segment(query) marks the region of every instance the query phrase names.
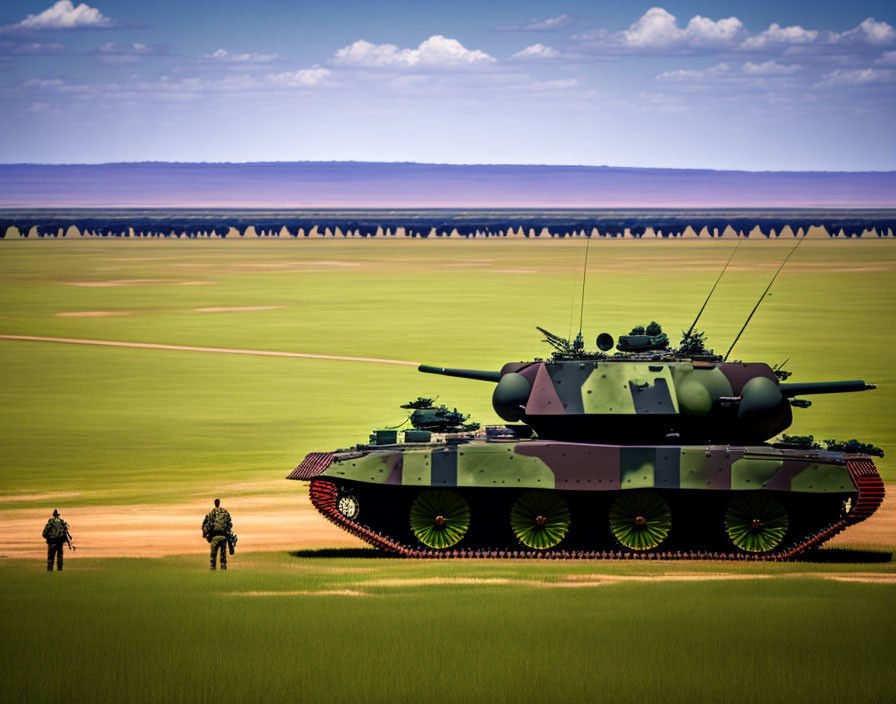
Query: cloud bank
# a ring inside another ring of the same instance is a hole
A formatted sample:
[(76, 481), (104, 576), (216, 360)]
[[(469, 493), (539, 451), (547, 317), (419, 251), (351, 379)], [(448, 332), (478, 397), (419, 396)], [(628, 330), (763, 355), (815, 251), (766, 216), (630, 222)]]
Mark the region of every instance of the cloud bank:
[(402, 49), (392, 44), (374, 44), (362, 39), (338, 50), (331, 60), (332, 65), (346, 67), (382, 69), (415, 69), (419, 68), (448, 69), (468, 68), (496, 63), (496, 59), (483, 51), (466, 49), (458, 40), (438, 35), (434, 35), (424, 41), (415, 49)]
[(572, 38), (594, 53), (710, 53), (726, 51), (782, 51), (796, 47), (810, 47), (840, 50), (850, 47), (854, 49), (871, 49), (896, 44), (896, 31), (890, 24), (868, 17), (855, 28), (842, 32), (808, 29), (798, 25), (783, 27), (775, 22), (758, 34), (751, 34), (740, 19), (734, 16), (715, 20), (697, 14), (681, 27), (676, 17), (664, 8), (652, 7), (625, 30), (614, 32), (602, 28), (576, 34)]
[(231, 53), (222, 48), (218, 48), (215, 52), (203, 56), (202, 58), (208, 60), (221, 63), (238, 64), (257, 64), (270, 63), (278, 58), (278, 54), (268, 54), (248, 52), (249, 53)]
[(512, 59), (554, 59), (559, 57), (560, 53), (557, 49), (537, 42), (536, 44), (529, 46), (518, 52), (512, 55)]
[(52, 6), (36, 15), (30, 14), (24, 19), (12, 27), (16, 29), (29, 30), (62, 30), (85, 29), (107, 29), (115, 26), (115, 21), (103, 15), (98, 9), (89, 7), (85, 2), (76, 6), (69, 0), (60, 0)]

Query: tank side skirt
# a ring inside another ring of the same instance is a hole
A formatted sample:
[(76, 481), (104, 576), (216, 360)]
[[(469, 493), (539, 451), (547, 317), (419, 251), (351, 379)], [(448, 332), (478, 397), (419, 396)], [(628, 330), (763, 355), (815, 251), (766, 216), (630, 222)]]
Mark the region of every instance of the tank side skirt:
[(747, 452), (742, 448), (722, 446), (614, 446), (545, 441), (512, 443), (471, 443), (431, 450), (418, 449), (402, 451), (398, 449), (358, 453), (345, 456), (328, 453), (310, 453), (287, 479), (309, 479), (320, 475), (359, 482), (390, 485), (464, 487), (500, 486), (581, 491), (609, 491), (644, 488), (718, 491), (767, 490), (797, 493), (836, 493), (855, 491), (855, 482), (846, 461), (850, 456), (805, 458), (772, 452), (765, 453)]

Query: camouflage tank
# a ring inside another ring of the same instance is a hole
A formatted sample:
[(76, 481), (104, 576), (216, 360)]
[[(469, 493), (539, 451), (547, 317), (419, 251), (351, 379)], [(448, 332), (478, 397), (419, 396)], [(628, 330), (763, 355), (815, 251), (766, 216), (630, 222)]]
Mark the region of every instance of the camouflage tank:
[(508, 424), (481, 429), (464, 415), (423, 397), (408, 404), (411, 428), (375, 430), (368, 441), (346, 450), (309, 454), (287, 478), (309, 480), (311, 502), (326, 518), (378, 548), (406, 556), (633, 558), (789, 559), (817, 546), (846, 528), (869, 517), (883, 501), (884, 485), (867, 451), (877, 449), (859, 444), (821, 448), (810, 437), (767, 443), (792, 425), (792, 407), (808, 408), (807, 396), (874, 389), (863, 381), (788, 383), (790, 373), (763, 363), (731, 361), (705, 348), (703, 333), (686, 332), (677, 350), (654, 322), (615, 341), (606, 332), (597, 338), (597, 350), (586, 351), (581, 334), (572, 342), (539, 328), (554, 351), (550, 358), (505, 364), (498, 372), (419, 366), (420, 371), (493, 383), (493, 410)]

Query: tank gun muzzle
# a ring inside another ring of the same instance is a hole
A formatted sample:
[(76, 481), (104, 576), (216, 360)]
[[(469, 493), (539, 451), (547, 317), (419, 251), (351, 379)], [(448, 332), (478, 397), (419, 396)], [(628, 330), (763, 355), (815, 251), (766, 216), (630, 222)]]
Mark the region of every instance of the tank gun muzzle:
[(496, 383), (501, 379), (501, 372), (482, 371), (439, 367), (422, 364), (418, 366), (418, 371), (422, 372), (469, 379), (485, 381)]

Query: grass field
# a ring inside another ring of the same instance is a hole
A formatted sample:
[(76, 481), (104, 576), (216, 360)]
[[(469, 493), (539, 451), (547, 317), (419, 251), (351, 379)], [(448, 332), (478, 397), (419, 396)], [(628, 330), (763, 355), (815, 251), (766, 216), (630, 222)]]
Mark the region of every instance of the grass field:
[[(666, 701), (671, 702), (824, 702), (883, 701), (896, 684), (892, 666), (893, 585), (827, 581), (805, 565), (805, 575), (784, 564), (763, 568), (761, 578), (749, 578), (757, 568), (741, 565), (726, 580), (683, 581), (655, 576), (670, 569), (654, 565), (608, 564), (600, 569), (608, 584), (593, 583), (593, 565), (530, 563), (415, 563), (395, 560), (327, 559), (261, 554), (240, 560), (239, 571), (211, 574), (199, 571), (189, 559), (92, 561), (72, 573), (46, 575), (18, 564), (0, 564), (5, 651), (0, 667), (0, 689), (6, 701), (149, 701), (474, 702)], [(694, 578), (694, 566), (676, 565), (671, 576)], [(655, 578), (612, 582), (617, 575)]]
[[(143, 561), (76, 556), (62, 575), (41, 574), (39, 561), (0, 560), (2, 624), (0, 691), (6, 701), (203, 701), (223, 697), (236, 701), (645, 701), (881, 701), (894, 689), (889, 657), (896, 643), (893, 568), (885, 562), (838, 565), (439, 563), (297, 556), (280, 552), (238, 554), (228, 574), (207, 575), (195, 555)], [(571, 300), (581, 290), (582, 241), (37, 241), (0, 241), (0, 334), (107, 340), (371, 357), (486, 369), (548, 353), (534, 325), (565, 335), (571, 327)], [(26, 511), (48, 513), (52, 508), (160, 505), (207, 498), (220, 491), (300, 494), (303, 487), (281, 480), (305, 452), (342, 447), (364, 439), (370, 427), (401, 422), (399, 404), (419, 395), (437, 395), (485, 423), (493, 421), (489, 384), (419, 374), (410, 366), (0, 340), (0, 526)], [(801, 244), (732, 356), (786, 364), (796, 382), (861, 378), (881, 385), (875, 392), (815, 398), (811, 409), (795, 411), (794, 433), (874, 442), (888, 452), (878, 465), (887, 482), (894, 482), (896, 390), (896, 246), (889, 241), (818, 241)], [(673, 339), (689, 325), (735, 243), (714, 241), (601, 241), (591, 248), (584, 320), (586, 339), (659, 320)], [(791, 244), (783, 241), (745, 241), (701, 320), (712, 346), (723, 354)], [(569, 581), (568, 574), (641, 576), (697, 571), (777, 577), (718, 581), (646, 580), (573, 588), (528, 583)], [(821, 577), (859, 571), (865, 581), (843, 583)], [(199, 312), (199, 308), (274, 307), (266, 310)], [(457, 578), (507, 581), (456, 583)]]

